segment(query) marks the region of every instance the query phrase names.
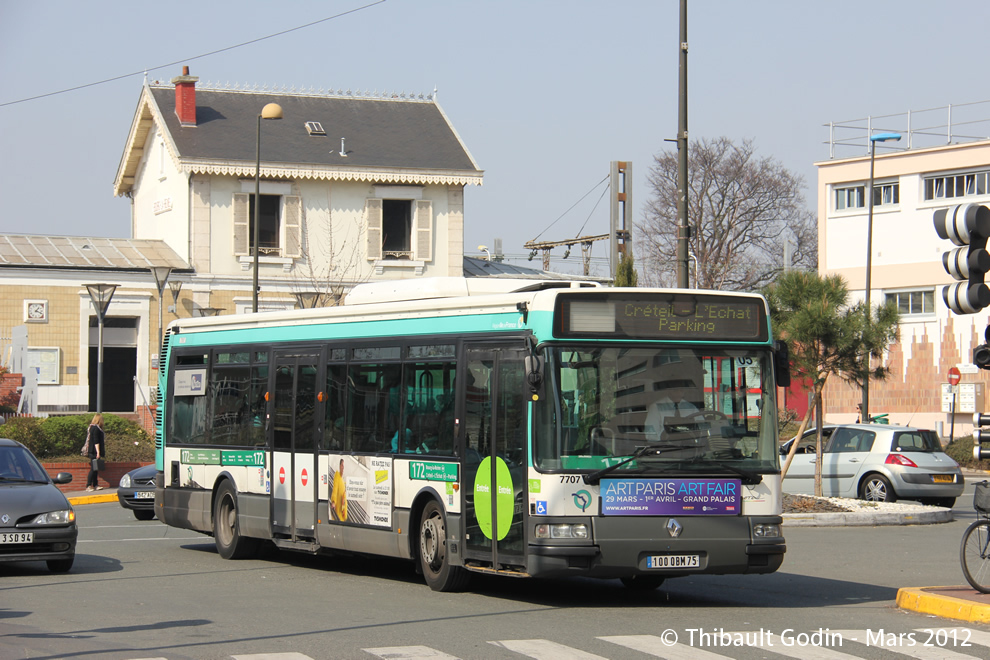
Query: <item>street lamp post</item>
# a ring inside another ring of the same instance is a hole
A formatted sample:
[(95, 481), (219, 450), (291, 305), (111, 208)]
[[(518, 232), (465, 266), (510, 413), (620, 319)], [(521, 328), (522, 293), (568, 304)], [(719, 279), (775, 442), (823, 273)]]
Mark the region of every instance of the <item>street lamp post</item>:
[(160, 352), (163, 338), (163, 295), (168, 278), (172, 269), (168, 266), (155, 266), (150, 269), (155, 279), (158, 293), (159, 308), (158, 311), (158, 350)]
[[(868, 330), (872, 322), (871, 303), (871, 276), (874, 197), (874, 168), (876, 144), (879, 142), (898, 141), (902, 138), (899, 133), (878, 133), (870, 136), (870, 160), (869, 181), (866, 192), (868, 199), (868, 215), (866, 248), (865, 293), (864, 313), (865, 317), (864, 332)], [(869, 351), (864, 358), (864, 377), (862, 393), (861, 414), (861, 422), (866, 423), (870, 421), (869, 402), (870, 359)]]
[(224, 308), (206, 307), (201, 307), (197, 310), (201, 317), (212, 317), (219, 316), (220, 312), (224, 311)]
[(169, 311), (178, 316), (177, 302), (181, 289), (182, 285), (181, 281), (176, 280), (169, 283), (169, 286), (173, 300), (173, 306), (170, 306)]
[(260, 170), (261, 150), (260, 146), (261, 134), (261, 119), (277, 120), (282, 119), (282, 107), (275, 103), (268, 103), (263, 108), (257, 119), (256, 160), (254, 208), (253, 244), (254, 249), (253, 270), (253, 313), (258, 313), (259, 283), (260, 225)]
[(103, 413), (103, 370), (104, 354), (103, 347), (105, 315), (117, 285), (100, 283), (98, 284), (85, 284), (97, 313), (98, 319), (98, 359), (97, 382), (97, 398), (96, 413)]

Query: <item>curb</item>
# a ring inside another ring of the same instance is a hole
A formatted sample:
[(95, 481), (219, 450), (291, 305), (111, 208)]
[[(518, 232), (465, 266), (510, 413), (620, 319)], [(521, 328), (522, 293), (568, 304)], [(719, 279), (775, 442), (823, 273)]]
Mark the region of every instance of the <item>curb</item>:
[(923, 587), (919, 588), (902, 588), (898, 590), (896, 603), (899, 608), (927, 614), (970, 622), (990, 623), (990, 605), (939, 594), (932, 594), (927, 592), (935, 590), (955, 589), (959, 587)]
[(95, 495), (91, 495), (72, 497), (67, 498), (70, 504), (74, 506), (78, 505), (99, 503), (112, 502), (118, 501), (116, 491), (108, 493), (103, 493)]
[(875, 526), (935, 524), (953, 521), (952, 509), (940, 508), (932, 511), (903, 513), (891, 512), (845, 512), (823, 513), (793, 513), (783, 514), (783, 524), (790, 527), (807, 526), (827, 527), (842, 526)]

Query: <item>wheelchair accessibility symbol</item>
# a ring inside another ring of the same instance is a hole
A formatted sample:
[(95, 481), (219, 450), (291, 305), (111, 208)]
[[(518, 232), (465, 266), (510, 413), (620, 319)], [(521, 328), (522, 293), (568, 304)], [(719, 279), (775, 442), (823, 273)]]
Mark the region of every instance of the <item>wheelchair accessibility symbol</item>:
[(547, 515), (547, 501), (537, 501), (536, 506), (535, 513), (538, 515)]

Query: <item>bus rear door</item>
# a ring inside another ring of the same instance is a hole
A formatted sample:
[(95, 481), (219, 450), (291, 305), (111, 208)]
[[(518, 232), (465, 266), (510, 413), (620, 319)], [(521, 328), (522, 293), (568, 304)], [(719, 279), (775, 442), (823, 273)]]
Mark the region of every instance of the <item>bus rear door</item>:
[(309, 540), (315, 539), (317, 490), (319, 479), (316, 462), (316, 439), (319, 429), (317, 409), (320, 378), (319, 367), (322, 363), (318, 349), (295, 351), (277, 351), (275, 356), (276, 364), (274, 375), (274, 415), (269, 445), (272, 449), (272, 509), (271, 514), (272, 530), (274, 537)]

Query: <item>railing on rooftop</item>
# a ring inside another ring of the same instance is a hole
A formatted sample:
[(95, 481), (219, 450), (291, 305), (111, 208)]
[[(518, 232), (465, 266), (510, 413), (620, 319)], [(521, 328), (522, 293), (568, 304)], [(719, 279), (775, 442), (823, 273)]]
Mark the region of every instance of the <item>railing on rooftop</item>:
[[(869, 136), (878, 132), (897, 132), (903, 135), (901, 142), (878, 142), (877, 146), (888, 150), (899, 151), (990, 139), (990, 100), (904, 112), (900, 113), (868, 117), (824, 124), (829, 130), (829, 159), (869, 154)], [(840, 148), (842, 153), (836, 154)]]

